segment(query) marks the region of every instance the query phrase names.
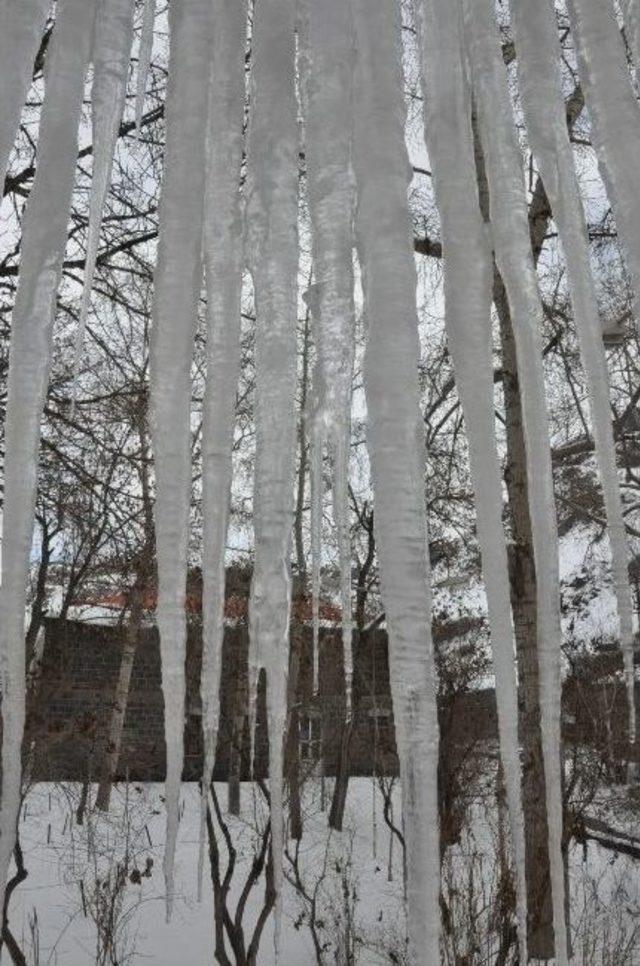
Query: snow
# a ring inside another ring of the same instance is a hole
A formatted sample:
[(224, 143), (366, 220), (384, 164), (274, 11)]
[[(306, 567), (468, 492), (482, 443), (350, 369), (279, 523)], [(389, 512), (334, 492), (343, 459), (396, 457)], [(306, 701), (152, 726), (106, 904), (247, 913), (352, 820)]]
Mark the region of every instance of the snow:
[(25, 715), (25, 664), (24, 619), (36, 496), (40, 419), (48, 384), (53, 324), (76, 164), (78, 128), (96, 6), (91, 0), (59, 0), (57, 21), (47, 58), (46, 95), (40, 126), (38, 167), (22, 225), (22, 252), (19, 286), (13, 312), (5, 432), (3, 526), (3, 579), (0, 591), (0, 652), (5, 672), (3, 684), (2, 807), (0, 849), (0, 907), (4, 893), (7, 866), (12, 852), (20, 792), (20, 751)]
[(167, 848), (164, 861), (167, 884), (167, 915), (171, 913), (173, 864), (178, 827), (177, 813), (184, 753), (183, 742), (185, 685), (186, 627), (185, 606), (192, 470), (190, 419), (191, 395), (191, 370), (198, 305), (202, 281), (202, 241), (206, 151), (206, 126), (201, 119), (207, 116), (209, 87), (202, 79), (208, 77), (212, 29), (212, 8), (210, 0), (187, 0), (170, 6), (170, 69), (166, 107), (166, 138), (151, 342), (151, 387), (152, 435), (156, 477), (155, 525), (158, 574), (158, 596), (157, 617), (160, 637), (167, 751)]
[[(158, 966), (172, 966), (188, 953), (191, 963), (213, 963), (213, 898), (210, 875), (205, 875), (203, 901), (195, 899), (199, 817), (199, 793), (196, 785), (184, 785), (181, 801), (181, 848), (176, 868), (175, 910), (170, 926), (164, 920), (164, 883), (160, 867), (164, 843), (162, 785), (116, 785), (110, 814), (90, 813), (82, 826), (76, 823), (80, 786), (43, 784), (31, 787), (21, 813), (20, 836), (28, 877), (12, 895), (8, 923), (30, 962), (34, 962), (31, 924), (36, 920), (41, 962), (56, 966), (83, 966), (95, 956), (97, 933), (92, 913), (97, 878), (104, 881), (128, 852), (128, 870), (146, 871), (148, 859), (153, 860), (150, 876), (134, 883), (127, 877), (115, 929), (121, 955), (127, 949), (135, 962), (151, 962)], [(356, 898), (352, 906), (354, 931), (359, 938), (356, 962), (369, 966), (388, 964), (392, 951), (400, 960), (404, 950), (402, 853), (396, 842), (391, 852), (391, 881), (388, 874), (389, 830), (379, 819), (376, 857), (373, 846), (371, 779), (355, 778), (350, 782), (343, 835), (328, 832), (325, 815), (319, 811), (317, 786), (308, 788), (304, 797), (305, 837), (300, 856), (302, 880), (313, 888), (318, 882), (319, 917), (325, 920), (321, 938), (328, 943), (327, 956), (333, 956), (345, 923), (343, 881)], [(580, 846), (570, 850), (570, 876), (572, 887), (572, 932), (577, 951), (608, 942), (613, 949), (616, 917), (623, 915), (618, 928), (632, 931), (640, 900), (640, 889), (634, 860), (589, 843), (586, 858)], [(446, 878), (466, 892), (475, 855), (480, 862), (478, 887), (490, 893), (495, 866), (495, 819), (479, 799), (472, 805), (470, 826), (446, 858)], [(316, 961), (303, 900), (286, 878), (281, 963), (290, 966)], [(227, 817), (233, 844), (238, 850), (237, 870), (231, 886), (231, 909), (235, 908), (241, 884), (253, 858), (257, 835), (266, 821), (265, 810), (247, 808), (240, 818)], [(261, 882), (250, 895), (245, 916), (248, 931), (258, 914), (265, 893)], [(269, 923), (259, 948), (259, 964), (275, 966)], [(395, 817), (402, 810), (397, 782), (392, 794)], [(247, 805), (253, 800), (250, 786), (242, 785), (242, 798)], [(11, 962), (5, 945), (0, 955), (1, 966)], [(375, 788), (378, 813), (382, 812), (382, 796)], [(225, 794), (225, 786), (215, 785), (221, 801)]]
[(382, 0), (353, 0), (354, 40), (358, 53), (354, 74), (354, 166), (357, 188), (356, 230), (368, 329), (364, 374), (368, 414), (367, 438), (375, 503), (375, 527), (383, 603), (389, 632), (390, 678), (404, 796), (403, 816), (407, 847), (407, 891), (409, 954), (411, 963), (439, 961), (439, 844), (437, 792), (438, 730), (435, 675), (430, 624), (430, 600), (424, 484), (425, 446), (420, 416), (417, 362), (419, 355), (415, 293), (416, 283), (411, 226), (407, 205), (409, 172), (404, 141), (404, 111), (400, 67), (396, 55), (400, 27), (393, 6)]
[[(199, 829), (199, 793), (196, 785), (184, 785), (180, 811), (181, 847), (176, 867), (175, 908), (170, 925), (163, 920), (164, 884), (160, 868), (164, 844), (162, 786), (154, 785), (115, 786), (111, 813), (89, 815), (89, 824), (77, 825), (75, 816), (80, 794), (79, 785), (35, 785), (26, 798), (19, 829), (28, 877), (12, 897), (8, 922), (25, 949), (29, 949), (30, 919), (37, 913), (41, 962), (57, 966), (84, 966), (96, 949), (96, 928), (91, 916), (91, 895), (96, 881), (129, 852), (129, 866), (144, 870), (148, 858), (153, 860), (152, 874), (137, 885), (127, 882), (116, 934), (124, 946), (134, 953), (134, 960), (169, 966), (181, 961), (188, 947), (190, 961), (199, 964), (213, 962), (213, 897), (209, 871), (205, 875), (202, 903), (196, 900), (196, 871)], [(364, 778), (351, 781), (343, 836), (328, 832), (315, 787), (305, 800), (305, 844), (301, 857), (303, 876), (312, 886), (321, 876), (323, 866), (340, 864), (358, 893), (357, 916), (380, 931), (394, 932), (402, 915), (402, 851), (396, 846), (392, 863), (393, 881), (388, 881), (386, 861), (374, 859), (368, 817), (371, 807), (371, 783)], [(290, 883), (286, 879), (281, 963), (285, 966), (313, 962), (314, 954), (309, 929), (297, 924), (303, 904)], [(231, 908), (235, 907), (243, 880), (253, 859), (256, 836), (267, 818), (264, 809), (238, 818), (226, 817), (238, 853), (238, 867), (231, 886)], [(330, 927), (330, 917), (340, 915), (341, 885), (328, 874), (318, 896), (329, 942), (338, 940)], [(250, 895), (245, 919), (247, 935), (262, 905), (265, 887), (261, 881)], [(258, 962), (267, 966), (275, 964), (271, 927), (269, 923), (260, 943)], [(387, 829), (378, 833), (383, 854), (388, 850)], [(83, 882), (89, 915), (84, 915), (79, 881)], [(370, 966), (386, 961), (382, 955), (371, 954)], [(249, 786), (242, 786), (243, 801), (253, 799)], [(220, 800), (224, 800), (226, 786), (215, 785)], [(0, 956), (0, 963), (10, 962), (5, 945)]]

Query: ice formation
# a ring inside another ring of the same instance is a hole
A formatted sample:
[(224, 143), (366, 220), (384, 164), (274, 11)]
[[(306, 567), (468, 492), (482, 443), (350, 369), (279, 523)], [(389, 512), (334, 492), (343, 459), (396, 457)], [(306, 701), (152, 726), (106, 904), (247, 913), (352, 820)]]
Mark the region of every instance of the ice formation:
[(425, 101), (425, 130), (442, 230), (447, 338), (466, 424), (477, 515), (477, 526), (488, 604), (502, 759), (513, 846), (522, 962), (526, 962), (526, 898), (524, 822), (521, 798), (521, 773), (518, 732), (517, 683), (506, 542), (502, 519), (502, 477), (495, 432), (491, 311), (493, 274), (491, 239), (480, 209), (473, 138), (470, 92), (466, 81), (459, 6), (446, 0), (424, 0), (420, 25)]
[[(36, 495), (41, 415), (48, 386), (54, 316), (65, 245), (78, 146), (78, 129), (96, 9), (96, 0), (59, 0), (56, 25), (47, 58), (45, 99), (40, 126), (37, 170), (22, 224), (22, 252), (18, 290), (13, 312), (5, 431), (3, 527), (3, 578), (0, 590), (0, 647), (5, 671), (2, 700), (3, 731), (2, 746), (2, 812), (0, 820), (0, 909), (14, 843), (21, 793), (21, 748), (25, 716), (25, 655), (24, 618)], [(5, 29), (4, 20), (0, 27), (0, 37)]]
[(291, 600), (290, 554), (293, 519), (293, 493), (295, 469), (297, 345), (298, 199), (298, 131), (295, 80), (295, 0), (261, 0), (256, 7), (252, 51), (251, 104), (248, 157), (246, 228), (247, 262), (253, 278), (256, 308), (256, 446), (254, 494), (255, 559), (250, 602), (250, 701), (255, 709), (259, 671), (264, 667), (266, 679), (273, 870), (276, 893), (275, 914), (275, 947), (278, 952), (282, 909), (283, 793), (283, 747), (287, 716), (287, 684), (289, 649), (289, 612)]
[[(283, 741), (287, 724), (291, 538), (295, 471), (300, 154), (304, 153), (312, 237), (313, 281), (307, 293), (316, 356), (309, 417), (312, 473), (314, 685), (317, 689), (323, 467), (329, 465), (338, 540), (347, 697), (351, 706), (351, 609), (348, 482), (354, 329), (353, 246), (359, 255), (368, 328), (365, 363), (368, 433), (381, 587), (390, 643), (390, 674), (403, 786), (403, 824), (406, 836), (409, 950), (413, 962), (439, 962), (438, 726), (430, 606), (413, 242), (407, 199), (408, 180), (398, 10), (389, 0), (259, 0), (252, 25), (247, 181), (243, 190), (247, 0), (169, 0), (170, 53), (159, 243), (154, 296), (151, 370), (160, 628), (167, 751), (167, 896), (170, 910), (183, 752), (186, 623), (185, 610), (191, 492), (191, 368), (202, 277), (207, 289), (208, 360), (203, 432), (204, 608), (202, 691), (204, 749), (203, 810), (214, 763), (224, 608), (224, 578), (236, 392), (240, 362), (240, 302), (244, 261), (253, 277), (256, 306), (256, 451), (254, 502), (255, 560), (250, 609), (250, 718), (253, 725), (259, 672), (266, 671), (272, 836), (278, 946), (283, 874)], [(494, 418), (490, 314), (493, 255), (505, 284), (514, 324), (525, 429), (537, 586), (542, 728), (557, 963), (568, 961), (564, 902), (560, 738), (560, 639), (557, 536), (540, 337), (542, 311), (530, 241), (520, 153), (492, 0), (416, 0), (425, 95), (425, 127), (442, 227), (447, 333), (466, 422), (492, 638), (501, 743), (515, 857), (521, 944), (524, 948), (524, 854), (513, 637)], [(86, 69), (93, 59), (93, 180), (80, 330), (86, 321), (110, 170), (126, 93), (134, 15), (134, 0), (58, 0), (48, 49), (35, 178), (23, 219), (19, 285), (13, 313), (5, 439), (0, 648), (3, 670), (3, 763), (0, 881), (4, 890), (20, 801), (20, 754), (25, 712), (24, 614), (36, 492), (41, 413), (47, 389), (56, 298), (65, 248)], [(626, 538), (616, 469), (607, 377), (583, 214), (561, 94), (557, 29), (551, 0), (512, 0), (519, 84), (530, 144), (546, 188), (563, 246), (586, 377), (609, 529), (630, 708), (633, 658)], [(614, 209), (636, 301), (640, 300), (640, 116), (613, 4), (606, 0), (567, 0), (600, 168)], [(5, 174), (49, 4), (47, 0), (0, 1), (0, 174)], [(137, 65), (135, 117), (140, 128), (153, 41), (156, 0), (145, 0)], [(490, 222), (484, 223), (477, 186), (472, 103), (487, 177)], [(638, 0), (621, 0), (625, 37), (638, 67)]]
[(398, 12), (384, 0), (352, 0), (354, 46), (358, 53), (354, 71), (354, 166), (357, 187), (356, 232), (369, 331), (365, 360), (365, 387), (368, 411), (368, 444), (376, 509), (375, 522), (382, 595), (389, 637), (390, 680), (402, 780), (407, 869), (409, 955), (412, 963), (439, 962), (439, 916), (438, 725), (431, 621), (424, 482), (425, 445), (419, 406), (416, 277), (412, 246), (412, 228), (407, 205), (409, 170), (404, 141), (404, 109), (401, 71), (397, 56)]
[(640, 169), (636, 160), (640, 155), (640, 108), (631, 85), (624, 45), (612, 3), (599, 0), (568, 0), (567, 5), (577, 51), (578, 65), (591, 121), (592, 137), (601, 173), (615, 216), (623, 253), (634, 291), (637, 318), (640, 302)]
[(312, 508), (311, 515), (314, 618), (314, 694), (318, 685), (318, 609), (319, 599), (324, 448), (328, 448), (332, 464), (333, 510), (338, 541), (345, 676), (347, 708), (350, 714), (353, 667), (351, 651), (351, 562), (348, 496), (348, 471), (351, 421), (351, 396), (354, 342), (353, 214), (354, 194), (351, 163), (352, 141), (352, 83), (353, 65), (348, 4), (335, 0), (320, 5), (311, 1), (306, 4), (306, 68), (304, 72), (306, 165), (313, 243), (312, 252), (315, 282), (307, 300), (312, 314), (316, 360), (314, 368), (310, 424)]
[(163, 693), (165, 706), (167, 839), (164, 862), (167, 896), (167, 915), (171, 914), (174, 857), (178, 827), (178, 811), (184, 754), (183, 741), (185, 690), (186, 628), (185, 607), (192, 480), (191, 434), (191, 372), (198, 307), (202, 282), (202, 244), (208, 103), (213, 10), (210, 0), (184, 0), (170, 5), (170, 68), (166, 105), (166, 135), (157, 262), (155, 277), (151, 353), (151, 390), (152, 434), (156, 473), (155, 529), (158, 576), (157, 620), (161, 647)]
[(633, 612), (628, 575), (629, 553), (616, 464), (607, 367), (594, 282), (591, 272), (587, 232), (571, 146), (567, 130), (565, 106), (561, 91), (560, 52), (554, 11), (550, 3), (531, 4), (521, 0), (511, 0), (520, 89), (531, 147), (535, 155), (560, 234), (574, 306), (574, 313), (588, 387), (594, 437), (598, 458), (612, 552), (612, 566), (627, 684), (630, 740), (635, 741), (636, 716), (634, 690)]
[(50, 0), (23, 0), (18, 4), (12, 4), (10, 11), (5, 2), (4, 9), (0, 7), (2, 18), (2, 28), (0, 32), (0, 63), (2, 67), (2, 95), (0, 99), (0, 185), (4, 186), (5, 177), (10, 154), (13, 147), (20, 117), (31, 82), (35, 56), (42, 37), (42, 29)]
[[(214, 33), (210, 84), (203, 248), (207, 295), (207, 378), (203, 422), (203, 646), (201, 690), (204, 750), (202, 824), (206, 817), (206, 806), (215, 760), (219, 715), (220, 675), (224, 627), (225, 561), (232, 468), (232, 453), (236, 396), (240, 365), (240, 331), (243, 258), (243, 241), (240, 184), (244, 142), (243, 121), (245, 94), (244, 52), (246, 41), (246, 3), (239, 1), (231, 5), (222, 0), (214, 0)], [(201, 826), (199, 880), (201, 884), (205, 827)]]
[(537, 588), (537, 623), (542, 745), (546, 788), (554, 930), (557, 966), (564, 966), (568, 962), (564, 874), (561, 847), (563, 826), (560, 745), (560, 651), (561, 637), (559, 603), (558, 545), (541, 342), (542, 308), (532, 256), (520, 150), (516, 133), (492, 0), (463, 0), (465, 33), (489, 191), (491, 230), (497, 264), (505, 284), (512, 314), (519, 373), (526, 444), (530, 509)]
[(85, 276), (78, 323), (72, 393), (74, 400), (77, 390), (77, 380), (81, 362), (99, 245), (103, 209), (109, 186), (112, 164), (125, 102), (133, 31), (134, 0), (109, 0), (99, 4), (95, 22), (94, 39), (92, 100), (93, 168), (89, 222), (86, 249)]

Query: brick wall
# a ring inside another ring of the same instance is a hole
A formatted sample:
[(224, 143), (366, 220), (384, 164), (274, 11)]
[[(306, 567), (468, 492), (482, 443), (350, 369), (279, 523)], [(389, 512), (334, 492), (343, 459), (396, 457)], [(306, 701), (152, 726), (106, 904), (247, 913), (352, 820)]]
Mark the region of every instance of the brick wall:
[[(97, 780), (100, 776), (122, 652), (122, 633), (118, 628), (48, 619), (42, 668), (36, 699), (29, 701), (25, 747), (29, 752), (33, 778), (45, 780)], [(321, 628), (319, 697), (312, 699), (311, 628), (306, 624), (296, 624), (291, 632), (291, 678), (298, 665), (297, 684), (292, 700), (297, 724), (288, 737), (287, 760), (295, 753), (310, 771), (321, 748), (325, 774), (334, 775), (339, 764), (345, 720), (345, 696), (340, 631)], [(378, 630), (354, 638), (354, 715), (349, 752), (350, 774), (365, 774), (396, 774), (397, 761), (390, 693), (386, 631)], [(119, 778), (129, 775), (132, 780), (163, 780), (165, 767), (164, 716), (158, 636), (154, 627), (143, 628), (137, 644), (120, 757)], [(607, 669), (606, 682), (588, 666), (579, 681), (572, 675), (564, 685), (565, 739), (599, 746), (612, 743), (613, 758), (626, 757), (626, 702), (617, 653), (615, 666)], [(221, 725), (214, 778), (224, 781), (231, 771), (242, 779), (249, 776), (249, 739), (246, 718), (248, 632), (241, 622), (225, 631), (221, 693)], [(454, 763), (473, 744), (497, 737), (495, 694), (487, 690), (450, 695), (440, 706), (443, 756)], [(201, 728), (199, 682), (201, 659), (201, 630), (198, 622), (189, 626), (187, 648), (187, 702), (185, 726), (185, 779), (196, 780), (201, 772)], [(265, 778), (268, 770), (265, 682), (262, 674), (259, 686), (255, 757), (255, 775)], [(603, 730), (609, 720), (613, 731), (603, 736), (593, 730), (600, 721)]]
[[(117, 628), (48, 619), (38, 696), (29, 709), (28, 746), (34, 748), (34, 777), (48, 780), (99, 778), (122, 652), (122, 632)], [(292, 651), (300, 660), (295, 700), (301, 741), (300, 754), (307, 760), (317, 753), (322, 739), (326, 774), (334, 773), (339, 757), (344, 721), (345, 697), (340, 633), (322, 628), (320, 656), (320, 697), (312, 698), (311, 628), (300, 624), (292, 629)], [(397, 767), (389, 691), (386, 633), (378, 630), (355, 644), (354, 704), (356, 709), (350, 751), (351, 773), (371, 773), (375, 750), (379, 769), (392, 773)], [(123, 735), (119, 772), (137, 780), (159, 780), (164, 774), (163, 705), (158, 637), (156, 628), (143, 628), (137, 645)], [(241, 776), (247, 777), (249, 762), (248, 728), (237, 726), (246, 706), (248, 633), (243, 624), (225, 630), (221, 695), (221, 726), (216, 763), (216, 778), (224, 779), (237, 749)], [(201, 766), (201, 730), (199, 683), (201, 656), (201, 633), (199, 624), (189, 626), (187, 650), (187, 709), (185, 725), (185, 779), (197, 779)], [(266, 775), (268, 755), (265, 680), (261, 674), (258, 702), (255, 766), (257, 775)], [(236, 704), (236, 730), (234, 735), (234, 700)]]

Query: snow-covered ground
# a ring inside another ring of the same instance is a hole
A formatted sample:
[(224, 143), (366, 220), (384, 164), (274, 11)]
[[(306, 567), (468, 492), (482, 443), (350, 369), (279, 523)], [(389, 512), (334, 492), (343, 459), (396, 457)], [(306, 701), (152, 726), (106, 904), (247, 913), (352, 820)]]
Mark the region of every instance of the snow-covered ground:
[[(119, 963), (152, 963), (156, 966), (172, 966), (186, 960), (194, 966), (214, 964), (213, 901), (209, 867), (205, 864), (202, 901), (197, 901), (199, 801), (196, 785), (183, 786), (176, 874), (177, 897), (171, 922), (166, 924), (162, 864), (165, 817), (161, 785), (131, 785), (128, 790), (129, 808), (125, 808), (125, 789), (120, 785), (114, 792), (111, 812), (107, 818), (89, 814), (82, 825), (75, 823), (80, 787), (40, 784), (30, 791), (21, 815), (20, 835), (28, 877), (11, 898), (9, 923), (31, 966), (83, 966), (96, 960), (95, 885), (107, 896), (106, 873), (110, 869), (112, 886), (116, 868), (129, 855), (127, 882), (115, 927), (120, 947)], [(389, 834), (381, 815), (381, 797), (377, 799), (376, 857), (373, 850), (372, 781), (354, 780), (351, 786), (344, 833), (327, 835), (327, 814), (319, 810), (319, 802), (307, 798), (305, 830), (300, 852), (300, 866), (306, 887), (313, 892), (325, 869), (326, 875), (319, 891), (324, 941), (331, 942), (345, 922), (345, 885), (358, 922), (364, 917), (381, 936), (394, 937), (402, 934), (402, 857), (396, 840), (391, 854), (392, 882), (388, 882)], [(242, 818), (228, 820), (238, 856), (229, 905), (232, 910), (250, 867), (257, 839), (256, 828), (265, 822), (260, 792), (242, 786)], [(281, 962), (287, 966), (302, 966), (316, 961), (310, 932), (302, 916), (304, 904), (288, 882), (285, 895)], [(250, 897), (245, 918), (247, 942), (264, 897), (264, 881), (259, 882)], [(257, 963), (269, 966), (274, 962), (272, 917), (262, 937)], [(372, 950), (364, 962), (385, 962)], [(138, 885), (130, 880), (134, 868), (142, 873)], [(226, 787), (219, 787), (220, 803), (226, 802)], [(5, 947), (0, 958), (2, 964), (11, 962)], [(153, 861), (150, 878), (144, 875), (149, 860)], [(33, 934), (33, 922), (37, 923), (37, 942)], [(39, 944), (39, 959), (33, 952)]]
[[(9, 923), (29, 966), (84, 966), (100, 963), (208, 966), (214, 962), (213, 899), (208, 863), (205, 867), (202, 902), (197, 901), (199, 799), (196, 785), (183, 785), (176, 873), (177, 898), (171, 923), (166, 924), (162, 862), (165, 815), (160, 784), (119, 786), (114, 791), (110, 815), (98, 817), (90, 808), (81, 826), (76, 823), (80, 786), (39, 784), (29, 792), (21, 815), (20, 835), (28, 877), (11, 897)], [(333, 963), (336, 948), (347, 941), (355, 945), (356, 963), (368, 966), (402, 961), (404, 927), (402, 857), (396, 837), (390, 851), (390, 834), (382, 815), (382, 797), (369, 778), (351, 780), (343, 834), (327, 832), (327, 813), (321, 811), (319, 782), (308, 781), (304, 799), (305, 827), (299, 855), (301, 885), (309, 897), (316, 896), (319, 943), (325, 947), (326, 963)], [(632, 966), (640, 960), (640, 942), (635, 934), (640, 915), (640, 872), (632, 859), (590, 844), (586, 858), (581, 849), (573, 849), (571, 863), (572, 931), (576, 945), (576, 963)], [(459, 919), (457, 945), (460, 951), (477, 934), (495, 895), (495, 819), (480, 802), (472, 808), (471, 827), (445, 864), (443, 879), (447, 898)], [(227, 820), (238, 855), (228, 906), (233, 916), (266, 816), (261, 792), (246, 784), (242, 788), (242, 817)], [(304, 966), (317, 963), (309, 922), (310, 905), (290, 883), (293, 866), (285, 859), (286, 884), (281, 963), (285, 966)], [(117, 946), (117, 959), (99, 960), (96, 919), (98, 906), (104, 923), (110, 919)], [(264, 897), (263, 879), (250, 894), (244, 919), (247, 945)], [(272, 921), (270, 917), (261, 939), (257, 964), (271, 966), (274, 962)], [(483, 958), (473, 958), (474, 963), (494, 961), (496, 949), (484, 933)], [(123, 869), (121, 903), (111, 904), (119, 869)], [(395, 822), (399, 825), (399, 796), (393, 788)], [(226, 802), (226, 786), (216, 786), (221, 804)], [(614, 951), (627, 948), (627, 959), (612, 958)], [(225, 869), (227, 851), (218, 835)], [(475, 875), (475, 894), (469, 898), (469, 885)], [(11, 963), (5, 946), (0, 963)], [(605, 942), (611, 959), (601, 958)], [(478, 911), (476, 923), (466, 909)]]

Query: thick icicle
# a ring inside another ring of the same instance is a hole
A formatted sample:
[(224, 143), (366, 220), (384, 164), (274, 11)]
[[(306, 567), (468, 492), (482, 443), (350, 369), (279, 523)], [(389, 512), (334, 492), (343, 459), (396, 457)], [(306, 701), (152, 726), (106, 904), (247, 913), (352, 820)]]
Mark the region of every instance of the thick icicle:
[(235, 420), (235, 407), (240, 364), (240, 332), (243, 253), (243, 238), (240, 199), (240, 179), (244, 143), (243, 122), (245, 87), (246, 2), (227, 3), (223, 0), (213, 0), (214, 32), (207, 141), (207, 178), (205, 200), (204, 256), (207, 291), (208, 347), (207, 377), (203, 421), (203, 648), (201, 688), (204, 756), (202, 814), (198, 883), (201, 888), (207, 795), (214, 768), (219, 718), (220, 670), (224, 630), (225, 558), (232, 473), (232, 450)]
[(365, 360), (365, 387), (369, 419), (368, 442), (374, 494), (377, 544), (382, 594), (389, 636), (391, 689), (400, 762), (406, 845), (409, 953), (411, 964), (440, 963), (439, 936), (440, 853), (437, 786), (438, 732), (435, 672), (431, 631), (429, 570), (424, 486), (425, 444), (419, 406), (416, 281), (411, 224), (406, 202), (410, 174), (404, 140), (404, 110), (399, 45), (399, 24), (396, 6), (384, 0), (351, 0), (357, 54), (354, 84), (354, 166), (357, 187), (356, 232), (369, 328)]
[(492, 0), (463, 0), (468, 51), (478, 112), (480, 138), (485, 161), (490, 200), (491, 226), (496, 258), (506, 289), (513, 319), (526, 441), (529, 496), (537, 587), (537, 627), (542, 743), (545, 777), (556, 959), (558, 966), (567, 966), (568, 944), (565, 916), (565, 888), (562, 849), (563, 826), (560, 739), (560, 659), (561, 637), (559, 602), (558, 544), (541, 344), (542, 309), (530, 243), (521, 154), (518, 144)]
[[(308, 188), (313, 241), (315, 284), (310, 305), (312, 313), (316, 360), (313, 376), (310, 438), (312, 450), (312, 520), (314, 572), (319, 569), (322, 484), (322, 459), (325, 446), (329, 448), (333, 466), (333, 504), (339, 551), (344, 662), (348, 714), (351, 708), (352, 661), (351, 652), (351, 604), (350, 575), (351, 561), (348, 514), (348, 460), (351, 420), (350, 416), (354, 342), (353, 263), (353, 221), (354, 191), (351, 157), (352, 140), (351, 107), (353, 52), (350, 42), (348, 7), (340, 0), (328, 0), (326, 4), (307, 3), (307, 69), (305, 79), (305, 123)], [(319, 588), (314, 586), (315, 661), (314, 683), (317, 689), (317, 601)]]
[(502, 478), (495, 431), (491, 310), (493, 271), (492, 251), (487, 228), (480, 209), (473, 138), (470, 97), (466, 82), (462, 47), (460, 6), (447, 0), (426, 0), (418, 5), (424, 83), (426, 138), (442, 230), (446, 331), (467, 430), (473, 486), (475, 491), (477, 527), (488, 605), (501, 748), (516, 873), (517, 910), (522, 963), (526, 963), (526, 894), (524, 821), (521, 797), (521, 773), (518, 731), (517, 680), (505, 533), (502, 520)]
[(272, 844), (275, 892), (275, 949), (278, 957), (282, 908), (283, 862), (283, 741), (286, 725), (290, 598), (290, 549), (292, 529), (296, 423), (295, 406), (296, 374), (298, 137), (295, 85), (295, 0), (259, 0), (254, 21), (247, 196), (247, 256), (254, 283), (256, 309), (256, 449), (254, 499), (255, 562), (250, 604), (250, 681), (252, 706), (255, 700), (259, 667), (266, 668)]
[(76, 336), (72, 391), (72, 399), (76, 397), (78, 375), (82, 358), (86, 328), (99, 244), (103, 209), (110, 181), (113, 158), (124, 108), (133, 32), (134, 0), (103, 0), (98, 9), (95, 26), (93, 59), (94, 69), (92, 92), (93, 170), (84, 282)]
[(36, 176), (22, 223), (22, 252), (19, 285), (13, 312), (5, 433), (4, 486), (3, 580), (0, 592), (0, 649), (6, 672), (3, 697), (2, 780), (2, 813), (0, 823), (0, 909), (14, 844), (21, 792), (21, 750), (25, 711), (25, 649), (24, 616), (36, 494), (41, 415), (48, 383), (56, 299), (67, 236), (67, 226), (77, 157), (78, 129), (96, 5), (88, 0), (58, 0), (56, 23), (47, 57), (46, 95), (41, 119)]
[(175, 0), (170, 6), (170, 68), (166, 104), (166, 142), (151, 344), (151, 394), (156, 482), (155, 522), (158, 572), (157, 620), (160, 635), (167, 757), (166, 786), (167, 829), (164, 869), (167, 893), (167, 915), (172, 914), (173, 870), (178, 826), (178, 810), (183, 760), (186, 630), (185, 602), (188, 556), (191, 485), (191, 369), (197, 311), (202, 279), (202, 239), (206, 153), (206, 132), (212, 36), (212, 5), (210, 0)]
[(42, 29), (51, 0), (21, 0), (17, 3), (4, 0), (0, 7), (0, 187), (4, 186), (7, 167), (19, 123), (21, 113), (31, 81), (35, 58), (42, 35)]
[(640, 156), (640, 110), (631, 83), (624, 46), (611, 0), (568, 0), (567, 5), (578, 56), (578, 65), (591, 121), (592, 138), (600, 169), (614, 213), (624, 256), (634, 290), (636, 319), (640, 318), (640, 167), (637, 160)]
[(634, 686), (633, 612), (628, 573), (629, 552), (618, 478), (612, 425), (607, 366), (598, 311), (595, 287), (590, 268), (589, 244), (572, 149), (567, 130), (564, 100), (561, 92), (560, 51), (555, 15), (551, 2), (532, 4), (522, 0), (512, 0), (512, 15), (517, 52), (517, 62), (521, 96), (531, 145), (537, 160), (563, 246), (570, 288), (575, 309), (574, 314), (588, 387), (594, 437), (599, 464), (611, 546), (614, 590), (618, 607), (621, 645), (624, 657), (629, 708), (630, 740), (634, 742), (636, 720)]
[(156, 0), (145, 0), (143, 12), (139, 50), (136, 83), (135, 114), (136, 133), (140, 135), (141, 125), (144, 109), (144, 104), (153, 47), (156, 6)]

